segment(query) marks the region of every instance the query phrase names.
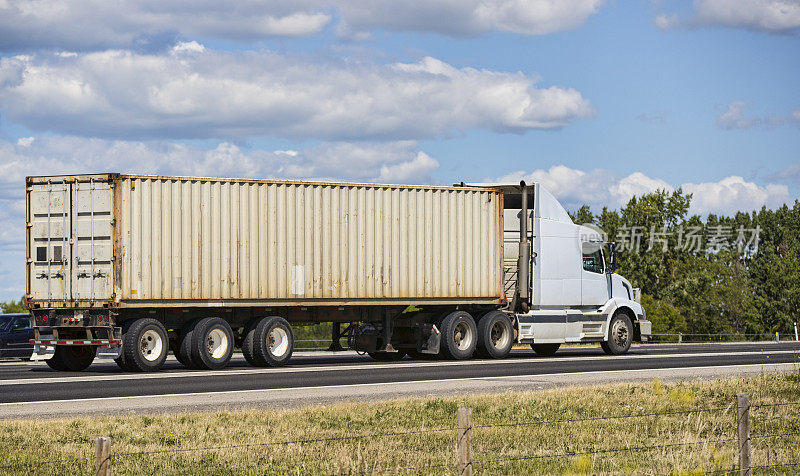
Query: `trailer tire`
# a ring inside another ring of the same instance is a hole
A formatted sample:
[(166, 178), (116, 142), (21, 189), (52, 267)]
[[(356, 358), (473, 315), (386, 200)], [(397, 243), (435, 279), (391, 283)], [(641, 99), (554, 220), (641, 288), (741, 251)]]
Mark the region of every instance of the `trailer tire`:
[(226, 367), (231, 359), (234, 347), (234, 336), (231, 327), (225, 320), (215, 317), (203, 318), (195, 324), (190, 336), (191, 361), (194, 368), (216, 370)]
[(474, 320), (470, 314), (464, 311), (454, 311), (444, 316), (439, 322), (437, 326), (441, 332), (441, 343), (440, 354), (447, 358), (458, 360), (464, 360), (470, 358), (473, 354), (477, 346), (477, 329)]
[(193, 331), (195, 326), (202, 320), (198, 318), (188, 322), (182, 327), (178, 338), (176, 355), (176, 359), (187, 368), (194, 369), (199, 368), (194, 365), (192, 359), (191, 352)]
[(167, 357), (169, 345), (167, 330), (160, 321), (150, 318), (141, 318), (133, 321), (128, 324), (122, 338), (122, 354), (120, 358), (123, 368), (128, 371), (139, 372), (150, 372), (159, 370), (163, 365)]
[(605, 353), (612, 355), (620, 355), (626, 353), (629, 349), (633, 340), (634, 330), (630, 317), (624, 312), (618, 311), (612, 318), (609, 324), (609, 340), (601, 343), (601, 346)]
[(261, 367), (276, 367), (285, 365), (292, 355), (294, 338), (291, 326), (286, 320), (278, 316), (269, 316), (261, 319), (253, 326), (245, 337), (245, 341), (250, 340), (252, 364)]
[(558, 343), (548, 343), (546, 344), (530, 344), (532, 349), (537, 355), (542, 356), (551, 356), (555, 354), (562, 344)]
[(487, 313), (477, 322), (477, 347), (476, 352), (478, 356), (498, 359), (504, 358), (510, 353), (514, 340), (513, 338), (514, 332), (513, 324), (506, 314), (500, 311), (495, 310)]
[(251, 320), (245, 327), (243, 331), (242, 344), (241, 346), (243, 355), (248, 363), (253, 366), (258, 366), (257, 360), (255, 359), (253, 343), (254, 332), (252, 332), (257, 324), (261, 321), (258, 318), (257, 319)]
[(373, 352), (368, 352), (369, 356), (378, 361), (400, 361), (406, 356), (406, 352), (401, 350), (396, 351), (398, 352), (383, 352), (379, 351)]
[(84, 370), (90, 366), (94, 359), (96, 354), (97, 348), (93, 346), (82, 346), (56, 346), (54, 354), (50, 359), (46, 360), (47, 365), (53, 370), (62, 371), (69, 371), (76, 372)]

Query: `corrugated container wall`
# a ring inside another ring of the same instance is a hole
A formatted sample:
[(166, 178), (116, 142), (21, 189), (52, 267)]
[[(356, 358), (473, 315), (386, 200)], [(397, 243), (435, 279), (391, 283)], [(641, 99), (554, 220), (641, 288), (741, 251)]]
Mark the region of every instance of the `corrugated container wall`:
[(123, 177), (121, 191), (122, 274), (121, 300), (272, 300), (303, 303), (318, 301), (345, 303), (367, 300), (443, 300), (448, 301), (497, 300), (503, 295), (500, 274), (501, 266), (502, 196), (493, 190), (366, 185), (268, 182), (200, 179)]
[[(95, 305), (110, 301), (122, 306), (384, 304), (501, 302), (505, 298), (502, 287), (502, 192), (493, 189), (355, 184), (338, 184), (199, 178), (123, 176), (29, 177), (29, 209), (28, 270), (29, 298), (43, 307)], [(63, 246), (57, 261), (40, 247), (48, 249)], [(71, 261), (72, 241), (79, 257)], [(83, 210), (93, 203), (102, 210)], [(63, 232), (62, 222), (75, 222)], [(47, 274), (64, 278), (38, 279)]]

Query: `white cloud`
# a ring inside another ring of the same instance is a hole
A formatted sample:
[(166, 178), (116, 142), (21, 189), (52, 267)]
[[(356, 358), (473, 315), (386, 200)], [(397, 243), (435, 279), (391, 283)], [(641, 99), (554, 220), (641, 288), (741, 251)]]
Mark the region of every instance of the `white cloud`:
[[(560, 165), (546, 170), (540, 169), (529, 173), (519, 172), (486, 181), (515, 183), (522, 179), (528, 182), (538, 182), (554, 194), (568, 210), (575, 210), (584, 204), (589, 204), (595, 211), (607, 206), (612, 209), (622, 207), (634, 196), (638, 196), (658, 190), (674, 191), (675, 187), (663, 180), (646, 176), (640, 172), (635, 172), (623, 177), (608, 170), (598, 169), (587, 172)], [(758, 210), (763, 206), (774, 208), (792, 200), (787, 185), (769, 184), (761, 186), (737, 176), (731, 176), (716, 182), (694, 183), (685, 183), (681, 185), (683, 191), (693, 195), (689, 213), (703, 215), (710, 213), (732, 214), (738, 211)]]
[(162, 56), (115, 50), (79, 54), (73, 57), (41, 54), (0, 59), (0, 105), (6, 118), (35, 130), (48, 130), (63, 134), (134, 139), (163, 138), (241, 138), (251, 136), (273, 136), (332, 140), (415, 139), (440, 136), (475, 128), (518, 133), (530, 130), (560, 128), (579, 118), (592, 117), (595, 108), (577, 90), (555, 86), (537, 87), (537, 79), (522, 74), (465, 68), (457, 68), (430, 57), (413, 64), (315, 63), (302, 56), (284, 55), (268, 51), (230, 52), (211, 51), (193, 43), (184, 43), (178, 50)]
[(717, 118), (716, 122), (719, 127), (730, 130), (733, 129), (748, 129), (758, 124), (760, 121), (755, 115), (748, 115), (748, 104), (744, 101), (732, 101), (726, 108)]
[(603, 2), (599, 0), (429, 0), (425, 1), (411, 0), (347, 0), (337, 2), (341, 17), (339, 28), (341, 34), (358, 38), (362, 38), (371, 31), (382, 29), (386, 30), (432, 32), (456, 36), (474, 36), (491, 31), (499, 31), (530, 35), (540, 35), (577, 28), (584, 24), (588, 17), (595, 13)]
[(785, 125), (794, 125), (800, 128), (800, 109), (797, 109), (784, 116), (771, 114), (763, 118), (755, 114), (749, 113), (749, 104), (745, 101), (737, 100), (728, 104), (726, 108), (717, 118), (716, 122), (719, 127), (729, 130), (738, 129), (748, 129), (758, 126), (771, 127)]
[(27, 147), (31, 145), (35, 139), (34, 137), (22, 137), (17, 140), (17, 145), (23, 147)]
[(717, 182), (693, 183), (682, 184), (683, 190), (693, 195), (690, 213), (733, 213), (737, 211), (749, 211), (759, 209), (763, 206), (774, 208), (791, 201), (787, 185), (770, 184), (759, 186), (752, 182), (748, 182), (738, 176), (730, 176)]
[(53, 48), (79, 50), (135, 47), (149, 49), (157, 49), (171, 46), (179, 37), (218, 38), (239, 41), (254, 41), (274, 36), (305, 36), (322, 30), (332, 19), (323, 2), (298, 0), (240, 0), (234, 5), (213, 0), (176, 1), (166, 2), (159, 0), (125, 0), (112, 2), (100, 0), (5, 0), (0, 3), (0, 50), (31, 50), (39, 48)]
[(275, 36), (298, 37), (317, 33), (339, 16), (338, 32), (352, 38), (365, 38), (374, 30), (420, 31), (457, 36), (473, 36), (492, 31), (509, 32), (528, 35), (540, 35), (579, 27), (600, 8), (602, 0), (266, 0), (239, 0), (233, 7), (228, 3), (211, 0), (179, 1), (166, 2), (159, 0), (124, 0), (112, 2), (96, 0), (5, 0), (0, 2), (0, 50), (13, 51), (52, 48), (84, 51), (93, 49), (124, 48), (165, 49), (180, 39), (216, 38), (242, 42), (252, 42)]
[(797, 33), (800, 29), (800, 3), (796, 0), (695, 0), (693, 16), (685, 20), (680, 20), (676, 14), (660, 14), (656, 16), (654, 22), (659, 28), (666, 29), (684, 26), (691, 28), (710, 26), (718, 26), (774, 33)]

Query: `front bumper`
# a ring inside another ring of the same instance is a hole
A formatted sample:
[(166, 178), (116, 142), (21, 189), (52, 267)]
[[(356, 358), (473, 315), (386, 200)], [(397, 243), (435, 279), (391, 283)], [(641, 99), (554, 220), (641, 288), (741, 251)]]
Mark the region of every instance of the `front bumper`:
[(637, 321), (639, 328), (640, 341), (645, 342), (649, 341), (652, 335), (652, 322), (645, 319), (641, 319)]

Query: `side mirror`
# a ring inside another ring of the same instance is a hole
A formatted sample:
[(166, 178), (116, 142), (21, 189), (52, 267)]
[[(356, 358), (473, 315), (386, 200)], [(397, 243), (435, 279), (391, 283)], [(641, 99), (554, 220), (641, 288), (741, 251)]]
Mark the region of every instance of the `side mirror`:
[(615, 269), (616, 265), (616, 256), (615, 252), (616, 244), (615, 242), (610, 242), (609, 245), (609, 258), (608, 273), (613, 273)]

